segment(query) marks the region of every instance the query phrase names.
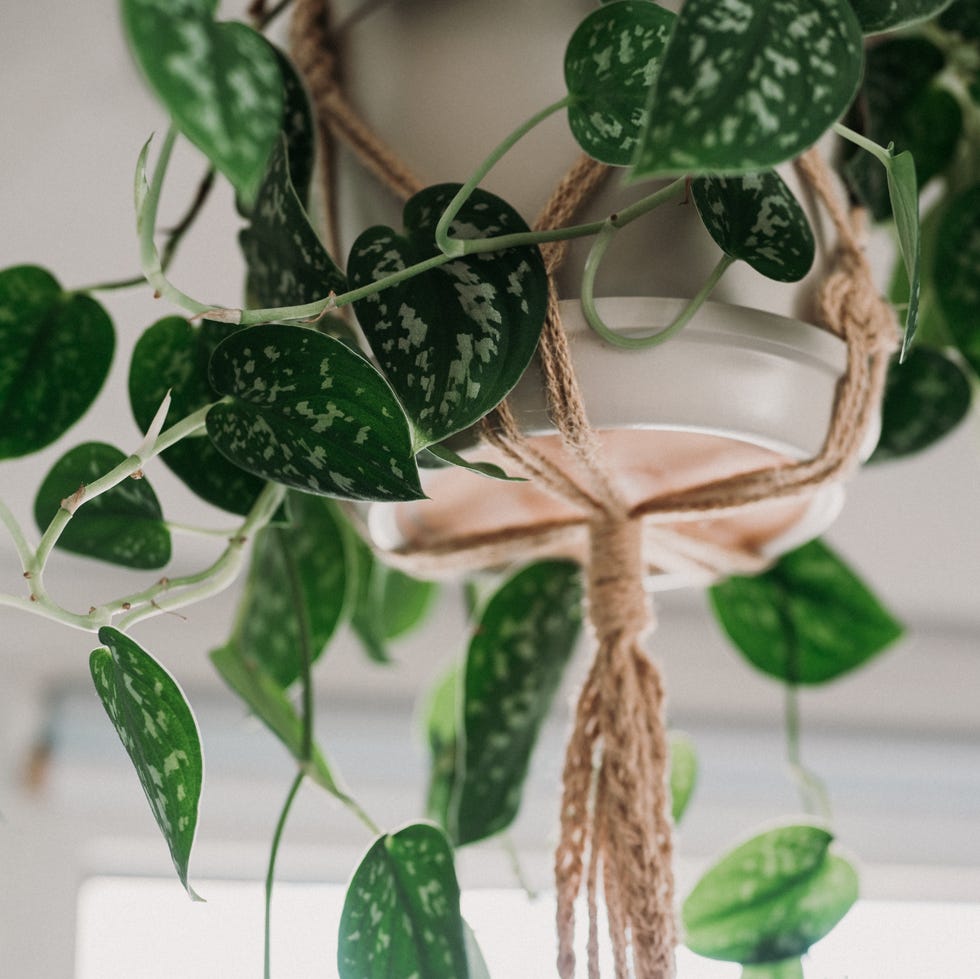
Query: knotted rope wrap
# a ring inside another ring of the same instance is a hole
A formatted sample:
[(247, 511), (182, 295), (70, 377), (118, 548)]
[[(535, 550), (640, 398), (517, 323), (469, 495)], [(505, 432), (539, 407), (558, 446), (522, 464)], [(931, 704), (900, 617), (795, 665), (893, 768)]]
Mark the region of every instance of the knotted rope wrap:
[[(482, 435), (522, 473), (575, 509), (577, 516), (479, 534), (465, 532), (431, 547), (404, 548), (384, 554), (386, 561), (421, 575), (490, 567), (587, 544), (587, 602), (597, 651), (578, 700), (564, 768), (560, 842), (556, 854), (558, 969), (562, 979), (574, 977), (575, 900), (585, 884), (589, 914), (587, 958), (590, 979), (599, 977), (598, 897), (601, 877), (617, 979), (670, 979), (674, 974), (675, 921), (664, 692), (660, 674), (641, 646), (654, 621), (643, 583), (647, 568), (701, 567), (720, 575), (759, 572), (768, 562), (755, 552), (693, 540), (666, 525), (735, 514), (777, 498), (803, 497), (850, 474), (880, 404), (888, 359), (898, 343), (893, 313), (876, 290), (860, 243), (861, 215), (845, 213), (824, 161), (812, 150), (796, 161), (802, 177), (831, 217), (839, 242), (818, 299), (821, 324), (847, 343), (847, 365), (837, 387), (833, 416), (821, 451), (810, 460), (781, 463), (628, 505), (615, 477), (604, 465), (600, 439), (589, 424), (561, 323), (553, 274), (564, 257), (565, 245), (557, 242), (542, 249), (552, 285), (538, 354), (553, 423), (560, 434), (564, 453), (559, 465), (525, 437), (505, 401), (485, 421)], [(358, 116), (342, 90), (338, 50), (330, 32), (327, 0), (297, 0), (292, 30), (293, 56), (312, 93), (324, 144), (330, 134), (344, 140), (372, 172), (399, 197), (408, 197), (422, 185)], [(604, 179), (608, 168), (582, 156), (562, 180), (534, 225), (543, 229), (565, 225)], [(334, 174), (324, 171), (328, 202)]]

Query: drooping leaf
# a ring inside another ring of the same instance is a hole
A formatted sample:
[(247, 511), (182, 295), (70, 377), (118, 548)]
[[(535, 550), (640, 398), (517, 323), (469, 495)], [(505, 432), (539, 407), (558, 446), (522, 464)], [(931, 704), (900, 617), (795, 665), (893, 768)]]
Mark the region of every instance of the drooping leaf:
[[(156, 496), (146, 478), (128, 478), (111, 489), (83, 504), (75, 513), (58, 540), (57, 547), (79, 554), (136, 569), (153, 569), (167, 565), (171, 556), (171, 537)], [(38, 527), (43, 531), (61, 507), (63, 501), (82, 487), (107, 474), (127, 458), (124, 453), (106, 443), (89, 442), (72, 449), (56, 462), (45, 478), (35, 498), (34, 513)]]
[(916, 331), (921, 283), (921, 230), (919, 220), (918, 187), (914, 160), (910, 152), (904, 151), (891, 159), (891, 164), (887, 170), (887, 183), (898, 239), (900, 252), (910, 285), (909, 300), (905, 320), (901, 357), (906, 356)]
[(504, 469), (497, 464), (464, 458), (444, 444), (432, 444), (423, 452), (434, 458), (434, 462), (444, 465), (453, 465), (492, 479), (515, 482), (527, 482), (526, 478), (509, 476)]
[(959, 350), (975, 372), (980, 374), (980, 183), (948, 200), (937, 234), (935, 259), (932, 275), (943, 316)]
[(231, 182), (247, 207), (252, 203), (280, 129), (283, 110), (283, 83), (274, 49), (262, 36), (241, 22), (218, 23), (214, 18), (216, 4), (210, 0), (122, 0), (122, 15), (131, 50), (149, 84), (183, 134), (198, 147)]
[(356, 869), (349, 887), (339, 926), (338, 969), (341, 979), (386, 979), (415, 976), (427, 979), (468, 979), (467, 955), (459, 906), (459, 889), (453, 865), (453, 853), (444, 834), (435, 826), (418, 822), (377, 839)]
[(749, 964), (783, 961), (801, 955), (835, 926), (857, 899), (858, 887), (856, 872), (845, 859), (829, 852), (833, 836), (821, 827), (803, 825), (781, 827), (752, 838), (721, 859), (701, 879), (683, 904), (682, 914), (687, 947), (704, 956)]
[(920, 21), (929, 19), (950, 5), (951, 0), (850, 0), (865, 35), (888, 31)]
[(771, 0), (765, 3), (718, 4), (715, 0), (687, 0), (680, 12), (653, 88), (648, 120), (634, 164), (635, 178), (692, 173), (737, 173), (767, 169), (806, 150), (845, 111), (858, 87), (862, 66), (862, 34), (848, 0), (817, 0), (803, 5), (792, 0)]
[(743, 655), (760, 670), (789, 683), (815, 684), (826, 682), (860, 666), (900, 637), (903, 630), (856, 575), (822, 542), (815, 540), (785, 555), (768, 571), (753, 578), (734, 577), (710, 588), (711, 605), (726, 633)]
[(448, 830), (450, 807), (455, 788), (457, 768), (459, 702), (461, 698), (460, 683), (460, 667), (453, 666), (441, 676), (429, 694), (424, 711), (425, 734), (430, 754), (430, 769), (426, 805), (426, 813), (429, 818)]
[(457, 774), (449, 817), (452, 837), (458, 845), (474, 842), (505, 829), (518, 813), (524, 781), (537, 737), (576, 643), (580, 626), (581, 583), (578, 566), (567, 561), (544, 561), (530, 565), (504, 583), (488, 603), (473, 634), (466, 659), (462, 689), (460, 770)]
[(285, 136), (280, 135), (271, 156), (252, 211), (250, 225), (239, 234), (248, 269), (246, 289), (250, 302), (266, 308), (305, 304), (324, 297), (329, 293), (346, 291), (346, 279), (323, 247), (309, 220), (291, 181)]
[(57, 439), (85, 414), (107, 378), (115, 343), (113, 324), (100, 304), (87, 295), (66, 293), (48, 272), (36, 266), (16, 266), (0, 271), (0, 459), (20, 456), (39, 450)]
[(337, 340), (301, 327), (268, 325), (250, 328), (225, 339), (215, 350), (210, 363), (210, 383), (219, 392), (232, 398), (215, 406), (207, 416), (207, 433), (220, 452), (244, 469), (262, 477), (309, 492), (349, 499), (376, 500), (405, 500), (423, 498), (406, 417), (383, 377), (363, 358)]
[(129, 637), (109, 626), (99, 630), (99, 640), (104, 646), (93, 651), (90, 658), (90, 668), (97, 692), (134, 766), (155, 818), (166, 840), (179, 878), (192, 897), (196, 897), (188, 882), (188, 866), (196, 829), (203, 778), (203, 761), (197, 725), (188, 703), (176, 682), (152, 657)]
[(569, 125), (580, 146), (592, 156), (608, 164), (626, 166), (631, 162), (638, 144), (639, 136), (646, 124), (651, 85), (676, 18), (674, 14), (647, 0), (622, 0), (592, 12), (580, 25), (572, 36), (565, 55), (565, 80), (571, 99), (568, 110)]
[(669, 739), (670, 761), (670, 782), (672, 817), (675, 824), (680, 823), (694, 790), (697, 779), (698, 762), (694, 744), (688, 736), (680, 732), (671, 732)]
[(813, 233), (806, 215), (792, 192), (774, 170), (729, 177), (710, 176), (694, 179), (691, 183), (691, 194), (707, 230), (726, 254), (744, 261), (766, 277), (783, 282), (794, 282), (803, 278), (811, 268), (815, 252)]
[[(416, 452), (478, 421), (504, 398), (526, 369), (538, 342), (546, 308), (547, 279), (539, 250), (530, 246), (497, 253), (467, 255), (355, 303), (357, 315), (374, 353), (412, 421)], [(368, 228), (354, 243), (347, 268), (351, 286), (360, 287), (436, 255), (435, 227), (459, 186), (445, 184), (427, 188), (410, 199), (404, 209), (405, 236), (385, 227)], [(477, 189), (448, 229), (455, 238), (470, 239), (525, 232), (528, 228), (517, 212), (494, 195)]]
[[(181, 317), (165, 317), (148, 328), (136, 344), (130, 364), (129, 397), (134, 417), (141, 430), (146, 431), (169, 390), (172, 402), (165, 424), (170, 425), (220, 398), (208, 380), (208, 364), (213, 350), (221, 340), (237, 331), (238, 327), (206, 320), (197, 328)], [(171, 470), (194, 492), (209, 503), (234, 513), (247, 514), (265, 482), (232, 464), (204, 436), (184, 439), (164, 451), (160, 456)]]
[(888, 461), (921, 451), (941, 439), (959, 424), (969, 412), (972, 400), (972, 387), (969, 379), (957, 363), (940, 351), (919, 346), (911, 350), (903, 365), (894, 362), (890, 365), (882, 413), (882, 432), (877, 446), (869, 462)]

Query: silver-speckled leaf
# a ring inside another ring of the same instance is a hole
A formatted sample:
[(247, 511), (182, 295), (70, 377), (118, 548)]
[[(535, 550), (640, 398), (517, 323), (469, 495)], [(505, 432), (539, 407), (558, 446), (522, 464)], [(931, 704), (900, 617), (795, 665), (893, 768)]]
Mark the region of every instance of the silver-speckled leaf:
[(365, 359), (335, 339), (301, 327), (268, 325), (243, 330), (221, 342), (210, 359), (211, 386), (231, 399), (215, 406), (207, 415), (207, 433), (219, 451), (241, 468), (270, 480), (313, 493), (347, 499), (376, 500), (405, 500), (423, 498), (406, 416), (384, 379)]
[(815, 252), (814, 236), (806, 215), (793, 193), (776, 172), (770, 171), (726, 177), (711, 176), (694, 179), (691, 183), (691, 194), (707, 230), (726, 254), (743, 261), (768, 278), (783, 282), (795, 282), (803, 278), (811, 268)]
[(282, 81), (274, 51), (266, 40), (241, 22), (217, 23), (214, 19), (215, 4), (209, 0), (122, 0), (123, 21), (132, 52), (151, 88), (170, 113), (177, 127), (227, 176), (247, 206), (253, 199), (280, 128), (283, 105)]
[(568, 110), (569, 125), (580, 146), (592, 156), (608, 164), (626, 166), (631, 162), (638, 146), (639, 136), (646, 124), (650, 90), (676, 16), (648, 0), (622, 0), (592, 12), (580, 25), (571, 38), (565, 56), (565, 79), (571, 100)]
[(349, 885), (339, 927), (338, 969), (341, 979), (410, 979), (468, 979), (467, 955), (459, 906), (460, 894), (453, 863), (453, 853), (443, 832), (433, 825), (416, 822), (395, 833), (379, 837), (361, 861)]
[(180, 688), (170, 674), (133, 640), (110, 626), (99, 630), (99, 641), (105, 645), (91, 652), (90, 667), (97, 692), (135, 768), (155, 818), (167, 842), (178, 876), (190, 895), (196, 897), (188, 883), (188, 865), (196, 829), (203, 778), (203, 759), (196, 721)]
[[(417, 451), (475, 423), (501, 401), (520, 378), (536, 349), (546, 309), (547, 278), (538, 248), (522, 247), (496, 253), (470, 255), (443, 265), (356, 303), (356, 312), (372, 350), (412, 421)], [(426, 188), (407, 202), (404, 212), (405, 236), (385, 227), (369, 228), (355, 241), (347, 267), (351, 285), (357, 288), (436, 255), (435, 227), (459, 186), (445, 184)], [(475, 239), (528, 231), (524, 220), (507, 204), (490, 193), (476, 190), (449, 229), (454, 238)]]
[(930, 18), (950, 5), (953, 0), (851, 0), (851, 4), (866, 35), (890, 30)]
[(858, 896), (858, 877), (849, 862), (829, 851), (833, 836), (826, 829), (810, 825), (792, 825), (765, 832), (739, 846), (707, 871), (684, 902), (682, 912), (686, 946), (700, 955), (749, 964), (781, 961), (804, 954), (810, 946), (828, 933), (847, 912)]
[(636, 178), (693, 173), (734, 173), (762, 170), (793, 157), (814, 143), (850, 104), (859, 83), (863, 60), (863, 36), (848, 0), (725, 0), (687, 0), (679, 15), (654, 86), (647, 127), (634, 161)]

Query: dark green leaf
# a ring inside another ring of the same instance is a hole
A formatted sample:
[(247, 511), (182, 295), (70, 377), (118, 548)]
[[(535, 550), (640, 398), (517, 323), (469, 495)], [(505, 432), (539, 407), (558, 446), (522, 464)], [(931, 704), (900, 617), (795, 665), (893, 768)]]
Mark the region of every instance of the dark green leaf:
[(325, 250), (311, 225), (290, 179), (285, 137), (281, 135), (271, 156), (251, 214), (251, 224), (240, 233), (240, 242), (248, 267), (247, 290), (249, 301), (266, 308), (306, 304), (334, 292), (346, 291), (346, 280)]
[(268, 325), (254, 327), (231, 336), (217, 346), (210, 363), (210, 379), (213, 387), (233, 400), (216, 405), (207, 416), (207, 432), (217, 448), (235, 464), (262, 477), (309, 492), (349, 499), (376, 500), (403, 500), (423, 498), (406, 418), (384, 378), (363, 358), (337, 340), (301, 327)]
[(415, 976), (426, 979), (468, 979), (467, 958), (452, 851), (443, 833), (432, 825), (417, 823), (378, 839), (363, 858), (350, 883), (339, 927), (338, 968), (341, 979), (389, 979)]
[(746, 262), (764, 276), (782, 282), (795, 282), (803, 278), (811, 268), (815, 252), (813, 233), (805, 213), (792, 192), (774, 171), (730, 177), (709, 176), (692, 180), (691, 193), (703, 222), (714, 240), (728, 255)]
[(526, 482), (524, 477), (511, 477), (498, 465), (492, 463), (468, 460), (457, 453), (444, 444), (432, 444), (424, 451), (434, 457), (439, 463), (457, 466), (486, 477), (505, 481)]
[(675, 824), (680, 823), (694, 790), (697, 779), (698, 764), (696, 752), (693, 743), (689, 737), (679, 732), (672, 732), (669, 739), (670, 751), (670, 784), (672, 807), (672, 818)]
[(507, 581), (492, 597), (474, 631), (466, 659), (462, 694), (461, 771), (457, 774), (450, 815), (451, 834), (459, 845), (474, 842), (507, 828), (517, 814), (530, 758), (541, 727), (575, 646), (580, 626), (581, 581), (578, 566), (566, 561), (544, 561), (529, 566)]
[(958, 0), (946, 8), (940, 16), (938, 22), (943, 29), (960, 34), (964, 38), (970, 40), (980, 39), (980, 7), (975, 0)]
[(15, 457), (39, 450), (57, 439), (84, 415), (102, 386), (111, 364), (115, 340), (113, 325), (103, 308), (88, 295), (65, 293), (51, 274), (36, 266), (17, 266), (0, 271), (0, 459)]
[(781, 961), (744, 965), (740, 979), (805, 979), (801, 957), (792, 957)]
[(90, 658), (90, 668), (97, 692), (135, 768), (155, 818), (167, 842), (179, 878), (191, 896), (195, 896), (188, 884), (188, 866), (196, 829), (203, 778), (203, 762), (199, 734), (192, 712), (175, 680), (155, 660), (130, 638), (110, 626), (99, 630), (99, 640), (104, 646), (93, 651)]
[[(415, 432), (414, 447), (417, 451), (473, 424), (500, 402), (523, 374), (536, 348), (546, 309), (547, 278), (538, 248), (520, 246), (501, 253), (477, 254), (455, 260), (355, 303), (357, 315), (373, 351), (411, 419)], [(352, 286), (360, 287), (436, 255), (435, 227), (459, 186), (438, 185), (419, 192), (404, 206), (405, 237), (384, 226), (368, 229), (355, 242), (347, 268)], [(462, 240), (526, 232), (526, 223), (511, 207), (493, 195), (477, 189), (449, 228), (451, 235)]]
[[(116, 564), (139, 569), (157, 569), (168, 563), (171, 556), (171, 537), (156, 496), (146, 479), (127, 478), (115, 487), (85, 503), (76, 512), (61, 534), (57, 546), (69, 551)], [(106, 443), (89, 442), (72, 449), (58, 460), (45, 478), (35, 498), (34, 513), (39, 528), (43, 531), (61, 507), (62, 501), (86, 485), (107, 474), (127, 458), (124, 453)]]
[(454, 666), (439, 679), (429, 695), (424, 712), (426, 737), (430, 753), (430, 772), (426, 806), (427, 816), (448, 830), (450, 807), (456, 784), (458, 739), (458, 715), (460, 696), (460, 669)]
[(902, 358), (906, 355), (916, 332), (919, 300), (921, 285), (921, 231), (919, 221), (918, 188), (914, 159), (907, 150), (893, 157), (887, 171), (889, 195), (899, 242), (899, 247), (910, 285), (909, 302), (906, 312), (902, 350)]
[(422, 623), (430, 611), (438, 592), (438, 586), (435, 582), (416, 579), (396, 569), (381, 565), (385, 569), (382, 604), (382, 617), (385, 639), (390, 640), (397, 639), (409, 633)]
[(794, 156), (813, 144), (850, 104), (861, 77), (863, 41), (859, 25), (847, 0), (818, 0), (805, 4), (789, 0), (721, 5), (714, 0), (687, 0), (682, 8), (655, 81), (648, 123), (635, 159), (635, 178), (692, 173), (733, 173), (763, 170)]
[(939, 226), (932, 277), (943, 316), (961, 353), (975, 372), (980, 373), (980, 183), (949, 200)]
[(851, 0), (851, 4), (855, 11), (864, 34), (872, 34), (890, 30), (930, 18), (950, 5), (951, 0)]
[[(130, 364), (129, 395), (133, 414), (141, 430), (146, 431), (169, 390), (172, 398), (166, 424), (172, 424), (220, 398), (208, 380), (208, 364), (213, 350), (221, 340), (237, 331), (239, 327), (205, 320), (197, 329), (181, 317), (167, 317), (150, 326), (137, 341)], [(247, 514), (264, 485), (264, 481), (244, 471), (221, 455), (208, 439), (202, 436), (182, 440), (161, 453), (161, 458), (188, 487), (211, 504), (238, 514)]]
[(205, 0), (122, 0), (123, 21), (133, 54), (151, 88), (170, 113), (177, 127), (228, 177), (247, 207), (254, 198), (281, 125), (283, 106), (283, 85), (274, 48), (260, 35), (242, 23), (217, 23), (214, 19), (215, 3)]
[(702, 877), (684, 903), (682, 913), (687, 945), (695, 952), (708, 957), (746, 963), (780, 962), (804, 954), (809, 947), (829, 932), (846, 913), (857, 898), (858, 885), (856, 873), (846, 860), (829, 852), (832, 834), (817, 826), (795, 825), (772, 830), (750, 839), (723, 858)]
[(903, 631), (899, 625), (851, 570), (821, 541), (813, 541), (783, 556), (770, 570), (753, 578), (733, 577), (709, 590), (713, 609), (728, 636), (750, 662), (764, 672), (786, 682), (812, 684), (826, 682), (860, 666), (897, 639)]
[(972, 387), (969, 379), (957, 363), (939, 351), (919, 346), (911, 350), (903, 365), (894, 362), (890, 365), (882, 415), (882, 434), (870, 462), (886, 461), (919, 452), (941, 439), (960, 423), (969, 411), (972, 399)]
[(283, 88), (282, 132), (285, 137), (289, 167), (289, 178), (299, 202), (305, 209), (308, 205), (310, 186), (315, 165), (316, 131), (308, 95), (301, 79), (289, 58), (279, 48), (274, 48), (281, 76)]
[(565, 80), (571, 99), (568, 110), (569, 125), (580, 146), (592, 156), (608, 164), (626, 166), (633, 160), (640, 134), (646, 124), (650, 89), (676, 18), (674, 14), (647, 0), (623, 0), (592, 12), (573, 34), (565, 54)]

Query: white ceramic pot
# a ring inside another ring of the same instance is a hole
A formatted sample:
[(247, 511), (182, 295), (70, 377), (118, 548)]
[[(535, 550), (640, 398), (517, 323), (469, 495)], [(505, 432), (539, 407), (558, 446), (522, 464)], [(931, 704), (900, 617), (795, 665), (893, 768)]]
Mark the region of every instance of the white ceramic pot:
[[(561, 308), (575, 369), (592, 426), (601, 434), (605, 461), (632, 504), (727, 476), (814, 455), (824, 440), (831, 417), (837, 381), (844, 368), (846, 353), (843, 342), (812, 325), (744, 308), (709, 302), (679, 335), (660, 347), (638, 351), (609, 346), (588, 329), (577, 302), (565, 301)], [(461, 536), (495, 532), (505, 527), (531, 527), (575, 517), (575, 508), (551, 496), (534, 483), (495, 483), (462, 469), (427, 470), (423, 485), (430, 499), (412, 503), (375, 505), (368, 519), (375, 542), (383, 549), (438, 546)], [(844, 499), (843, 487), (833, 483), (804, 498), (772, 501), (735, 516), (680, 522), (670, 527), (698, 545), (752, 550), (770, 559), (822, 533), (838, 515)], [(540, 376), (536, 366), (527, 371), (509, 399), (518, 423), (544, 454), (558, 459), (560, 440), (548, 417)], [(673, 299), (616, 298), (599, 301), (605, 321), (627, 335), (646, 335), (668, 324), (684, 303)], [(696, 566), (651, 568), (648, 583), (652, 590), (710, 582), (711, 574)], [(515, 468), (486, 446), (473, 446), (462, 454)], [(583, 558), (584, 537), (558, 553)], [(870, 453), (878, 434), (869, 431), (864, 454)]]

